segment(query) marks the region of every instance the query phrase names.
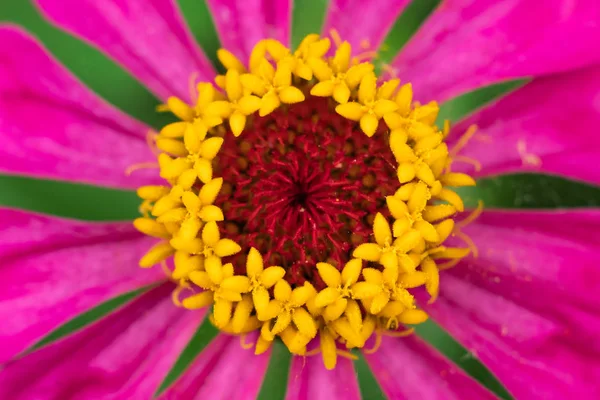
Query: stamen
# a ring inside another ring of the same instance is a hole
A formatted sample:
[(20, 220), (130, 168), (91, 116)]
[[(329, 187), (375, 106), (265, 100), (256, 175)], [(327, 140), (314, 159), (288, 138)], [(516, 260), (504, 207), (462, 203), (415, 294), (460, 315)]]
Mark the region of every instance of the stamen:
[(473, 166), (477, 172), (481, 171), (482, 167), (481, 163), (479, 161), (469, 157), (458, 155), (453, 157), (453, 161), (456, 162), (456, 161), (465, 163), (469, 164)]
[(188, 80), (188, 89), (191, 101), (195, 101), (196, 98), (197, 100), (198, 94), (196, 84), (196, 82), (199, 76), (199, 71), (195, 71), (190, 74), (190, 76)]
[(149, 130), (146, 135), (146, 142), (152, 153), (154, 156), (158, 157), (160, 153), (160, 151), (156, 145), (156, 140), (158, 136), (159, 135), (155, 132), (151, 130)]
[(181, 304), (180, 298), (181, 292), (187, 289), (192, 289), (186, 284), (180, 284), (173, 290), (172, 295), (172, 300), (174, 304), (178, 307), (182, 307), (182, 302)]
[(457, 142), (449, 152), (449, 155), (453, 158), (467, 145), (470, 140), (475, 134), (478, 128), (476, 125), (471, 125), (460, 138)]
[(381, 333), (383, 335), (391, 337), (405, 337), (409, 336), (413, 334), (415, 329), (414, 328), (410, 328), (402, 331), (394, 331), (386, 330)]
[(390, 79), (397, 79), (398, 77), (398, 73), (397, 69), (390, 64), (386, 63), (382, 63), (384, 64), (381, 64), (381, 70), (387, 74), (392, 78)]
[(167, 278), (171, 279), (172, 275), (172, 271), (168, 268), (166, 261), (162, 260), (160, 264), (161, 266), (161, 268), (167, 277)]
[(255, 343), (247, 342), (246, 341), (248, 335), (246, 334), (244, 334), (240, 336), (240, 345), (243, 349), (248, 350), (253, 349), (255, 345)]
[(456, 231), (455, 229), (454, 236), (455, 236), (463, 240), (468, 246), (470, 248), (474, 258), (478, 258), (478, 253), (479, 255), (478, 249), (473, 240), (467, 235), (463, 232), (457, 229)]
[(129, 176), (134, 172), (141, 169), (158, 169), (160, 165), (156, 162), (142, 162), (144, 163), (140, 163), (134, 164), (128, 167), (125, 171), (125, 175)]
[(479, 199), (477, 208), (472, 211), (471, 214), (464, 219), (456, 223), (455, 226), (460, 229), (461, 229), (467, 226), (473, 222), (480, 216), (483, 211), (484, 204), (482, 200), (480, 200)]
[(363, 348), (362, 351), (365, 354), (374, 354), (380, 347), (382, 343), (382, 335), (378, 330), (375, 334), (375, 342), (372, 348), (367, 349)]
[(352, 360), (358, 360), (359, 358), (359, 357), (352, 353), (343, 350), (337, 349), (336, 351), (338, 356)]
[(321, 351), (320, 347), (317, 347), (311, 350), (306, 352), (305, 355), (306, 356), (313, 356), (318, 355), (322, 352)]
[(336, 47), (336, 48), (340, 47), (343, 42), (343, 41), (340, 36), (338, 31), (334, 28), (333, 28), (331, 29), (330, 30), (330, 35)]
[(372, 59), (377, 57), (378, 53), (379, 52), (375, 51), (371, 50), (372, 51), (367, 51), (360, 53), (357, 55), (353, 57), (354, 61), (358, 63), (359, 63), (366, 60)]
[(438, 270), (441, 271), (453, 268), (455, 266), (462, 260), (461, 258), (457, 258), (447, 262), (446, 263), (438, 264)]

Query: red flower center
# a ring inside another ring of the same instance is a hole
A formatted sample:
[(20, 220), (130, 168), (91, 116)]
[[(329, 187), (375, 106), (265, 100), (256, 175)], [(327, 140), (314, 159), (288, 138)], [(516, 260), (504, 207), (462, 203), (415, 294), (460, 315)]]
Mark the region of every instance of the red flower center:
[[(281, 108), (265, 117), (255, 117), (249, 120), (241, 141), (229, 132), (223, 132), (225, 141), (216, 164), (218, 168), (215, 175), (223, 177), (226, 183), (215, 204), (223, 209), (226, 216), (225, 235), (240, 244), (243, 249), (237, 257), (244, 258), (250, 247), (256, 247), (271, 265), (281, 265), (287, 270), (286, 279), (290, 284), (301, 285), (307, 279), (319, 289), (324, 286), (315, 268), (316, 262), (325, 261), (343, 265), (350, 259), (352, 249), (365, 242), (372, 231), (373, 218), (377, 211), (385, 208), (385, 196), (393, 194), (398, 185), (393, 157), (383, 132), (379, 132), (372, 138), (368, 138), (355, 123), (337, 114), (331, 100), (307, 95), (306, 101)], [(233, 262), (239, 268), (244, 268), (245, 262)]]

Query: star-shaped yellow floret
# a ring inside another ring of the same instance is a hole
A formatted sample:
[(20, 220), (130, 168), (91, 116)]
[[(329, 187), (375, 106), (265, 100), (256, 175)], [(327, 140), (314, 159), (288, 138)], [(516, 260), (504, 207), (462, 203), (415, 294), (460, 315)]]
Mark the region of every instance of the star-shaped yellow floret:
[(195, 284), (206, 291), (189, 297), (183, 300), (182, 304), (185, 308), (194, 309), (207, 306), (214, 302), (214, 307), (213, 312), (215, 325), (220, 328), (227, 326), (231, 319), (233, 308), (233, 302), (242, 302), (242, 294), (249, 291), (249, 286), (245, 283), (240, 281), (240, 276), (235, 276), (232, 263), (222, 265), (220, 258), (214, 255), (206, 258), (204, 265), (205, 271), (194, 271), (189, 274), (189, 279)]
[(315, 321), (308, 311), (303, 306), (317, 293), (310, 283), (305, 282), (304, 286), (298, 287), (292, 290), (291, 286), (284, 280), (280, 280), (275, 284), (274, 293), (274, 300), (271, 301), (266, 312), (271, 319), (276, 320), (271, 328), (271, 320), (265, 322), (261, 331), (261, 335), (266, 340), (273, 340), (274, 336), (284, 331), (293, 322), (298, 331), (305, 336), (311, 338), (315, 337), (317, 333), (317, 325)]
[(374, 285), (378, 285), (381, 289), (380, 293), (370, 299), (363, 300), (363, 304), (368, 311), (374, 315), (379, 315), (390, 318), (398, 316), (406, 309), (413, 309), (416, 307), (413, 295), (409, 293), (407, 289), (422, 286), (425, 282), (425, 274), (418, 271), (407, 274), (395, 274), (389, 269), (384, 269), (382, 272), (373, 268), (365, 268), (362, 272), (365, 281)]
[(313, 71), (314, 75), (319, 81), (311, 90), (312, 95), (320, 97), (333, 97), (335, 101), (341, 104), (347, 103), (351, 96), (351, 92), (357, 88), (366, 75), (372, 73), (374, 66), (370, 63), (362, 63), (350, 67), (351, 47), (348, 42), (343, 42), (338, 48), (334, 56), (329, 63), (319, 58), (314, 58), (309, 60), (309, 64)]
[(344, 117), (354, 121), (359, 121), (361, 129), (366, 135), (370, 137), (374, 135), (379, 125), (379, 120), (387, 114), (394, 112), (398, 107), (397, 103), (391, 100), (387, 99), (377, 91), (376, 76), (372, 73), (368, 73), (361, 80), (358, 92), (358, 101), (341, 104), (336, 107), (336, 112)]
[(338, 320), (344, 314), (355, 330), (360, 330), (362, 323), (362, 318), (360, 309), (355, 299), (363, 299), (375, 296), (380, 291), (380, 287), (364, 282), (357, 283), (362, 269), (362, 261), (359, 259), (353, 259), (346, 263), (341, 273), (333, 265), (326, 263), (317, 263), (317, 267), (319, 274), (328, 287), (318, 293), (315, 299), (315, 305), (320, 308), (324, 308), (322, 315), (326, 322)]
[(223, 178), (215, 178), (202, 187), (198, 195), (189, 190), (184, 192), (181, 196), (181, 202), (184, 207), (173, 209), (165, 213), (159, 217), (160, 220), (179, 221), (175, 219), (183, 220), (176, 239), (186, 240), (186, 241), (195, 239), (204, 222), (217, 221), (222, 221), (224, 217), (221, 209), (213, 204), (221, 188), (223, 182)]
[(401, 266), (403, 271), (410, 272), (415, 271), (416, 265), (407, 253), (418, 246), (421, 240), (421, 236), (419, 232), (415, 230), (410, 230), (394, 240), (389, 224), (385, 218), (381, 213), (377, 213), (374, 220), (373, 230), (376, 243), (365, 243), (358, 246), (353, 252), (353, 256), (366, 261), (377, 262), (397, 276), (399, 272), (399, 266)]
[(279, 266), (272, 266), (265, 269), (262, 256), (258, 250), (251, 248), (247, 258), (246, 267), (246, 272), (251, 290), (253, 303), (257, 313), (258, 318), (263, 321), (267, 319), (263, 314), (267, 311), (270, 300), (268, 290), (283, 278), (285, 274), (285, 270)]
[(398, 164), (397, 172), (399, 181), (403, 184), (411, 181), (416, 178), (421, 180), (434, 189), (438, 185), (437, 191), (441, 190), (441, 183), (438, 183), (432, 168), (433, 165), (439, 162), (445, 162), (448, 156), (448, 150), (446, 144), (442, 142), (442, 136), (441, 132), (437, 132), (418, 141), (413, 146), (409, 146), (406, 142), (406, 137), (397, 132), (392, 132), (390, 136), (390, 147)]
[(180, 285), (188, 278), (189, 274), (193, 271), (199, 271), (204, 270), (204, 257), (201, 255), (193, 255), (188, 253), (184, 251), (176, 251), (174, 257), (174, 269), (171, 275), (172, 279), (180, 281)]
[(290, 69), (294, 75), (306, 80), (311, 80), (313, 77), (313, 72), (309, 64), (311, 59), (321, 59), (328, 51), (330, 47), (330, 40), (327, 38), (322, 38), (317, 34), (310, 34), (304, 38), (295, 52), (291, 54), (289, 49), (279, 42), (272, 39), (267, 39), (260, 42), (256, 45), (250, 57), (250, 69), (253, 73), (257, 72), (259, 67), (267, 52), (276, 63), (286, 64)]
[[(190, 220), (186, 220), (182, 226), (179, 234), (173, 237), (170, 242), (172, 246), (178, 250), (183, 250), (193, 254), (200, 254), (206, 257), (214, 255), (222, 258), (236, 254), (242, 249), (237, 243), (230, 239), (225, 238), (221, 239), (216, 221), (207, 222), (202, 229), (202, 234), (200, 238), (185, 236), (182, 230), (188, 227), (183, 225)], [(195, 227), (188, 229), (195, 229)]]
[(410, 83), (401, 86), (396, 95), (395, 100), (398, 108), (393, 112), (387, 113), (384, 117), (385, 122), (391, 131), (416, 141), (424, 137), (429, 136), (437, 131), (435, 124), (439, 111), (439, 107), (437, 103), (433, 101), (424, 105), (413, 105), (412, 100), (413, 96), (412, 87)]
[(241, 134), (246, 124), (247, 116), (251, 115), (257, 111), (261, 106), (261, 99), (245, 91), (240, 80), (240, 73), (234, 69), (229, 69), (225, 76), (225, 89), (227, 96), (227, 100), (223, 100), (215, 101), (208, 105), (205, 111), (207, 115), (228, 119), (231, 131), (236, 137)]
[(415, 187), (407, 203), (394, 196), (386, 196), (386, 202), (389, 210), (392, 216), (395, 220), (392, 229), (394, 237), (398, 237), (413, 229), (417, 230), (427, 242), (439, 242), (439, 235), (433, 225), (429, 222), (423, 219), (422, 214), (431, 196), (427, 185), (419, 180)]
[(305, 97), (301, 90), (292, 85), (292, 72), (290, 66), (286, 63), (278, 63), (276, 70), (269, 61), (262, 59), (255, 73), (242, 75), (240, 78), (244, 88), (261, 97), (261, 103), (259, 111), (259, 116), (265, 116), (269, 114), (279, 107), (281, 103), (288, 104), (292, 104), (304, 101)]
[(184, 192), (190, 190), (195, 183), (197, 178), (196, 173), (192, 170), (187, 170), (182, 173), (167, 193), (155, 201), (151, 209), (151, 214), (156, 217), (159, 222), (178, 222), (182, 220), (188, 212), (185, 209), (176, 211), (175, 210), (182, 207), (181, 198)]

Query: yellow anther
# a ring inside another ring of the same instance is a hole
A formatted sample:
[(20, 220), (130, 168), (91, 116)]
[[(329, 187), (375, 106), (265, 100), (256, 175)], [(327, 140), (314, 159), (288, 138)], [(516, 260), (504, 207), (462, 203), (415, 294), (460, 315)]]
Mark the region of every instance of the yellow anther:
[(223, 49), (219, 49), (217, 52), (217, 56), (219, 60), (226, 70), (233, 70), (239, 73), (245, 73), (246, 69), (242, 62), (233, 54), (227, 50)]
[(138, 264), (142, 267), (147, 268), (157, 264), (171, 256), (175, 251), (172, 247), (168, 242), (161, 242), (152, 247), (142, 258)]
[(142, 233), (151, 236), (161, 238), (168, 238), (170, 235), (164, 225), (150, 218), (136, 218), (133, 222), (135, 228)]
[(180, 119), (186, 121), (191, 121), (194, 117), (194, 112), (193, 108), (178, 98), (173, 96), (168, 98), (167, 103), (169, 110), (176, 116)]
[(461, 173), (448, 173), (440, 177), (440, 181), (441, 181), (443, 185), (448, 186), (454, 187), (471, 186), (475, 186), (476, 184), (475, 180), (467, 174)]
[(175, 122), (167, 125), (163, 127), (160, 131), (160, 136), (170, 138), (178, 138), (183, 137), (184, 132), (188, 125), (188, 122), (181, 121)]
[(137, 189), (136, 194), (141, 198), (145, 200), (155, 201), (168, 194), (170, 190), (168, 186), (152, 185), (144, 186)]

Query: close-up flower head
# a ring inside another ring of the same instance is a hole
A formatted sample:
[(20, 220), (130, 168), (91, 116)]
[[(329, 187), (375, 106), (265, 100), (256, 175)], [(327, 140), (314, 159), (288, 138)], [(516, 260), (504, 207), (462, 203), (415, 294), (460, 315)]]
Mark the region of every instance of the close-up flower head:
[(129, 399), (276, 399), (299, 400), (364, 399), (600, 399), (600, 56), (600, 2), (596, 0), (70, 0), (3, 0), (0, 14), (0, 400)]

